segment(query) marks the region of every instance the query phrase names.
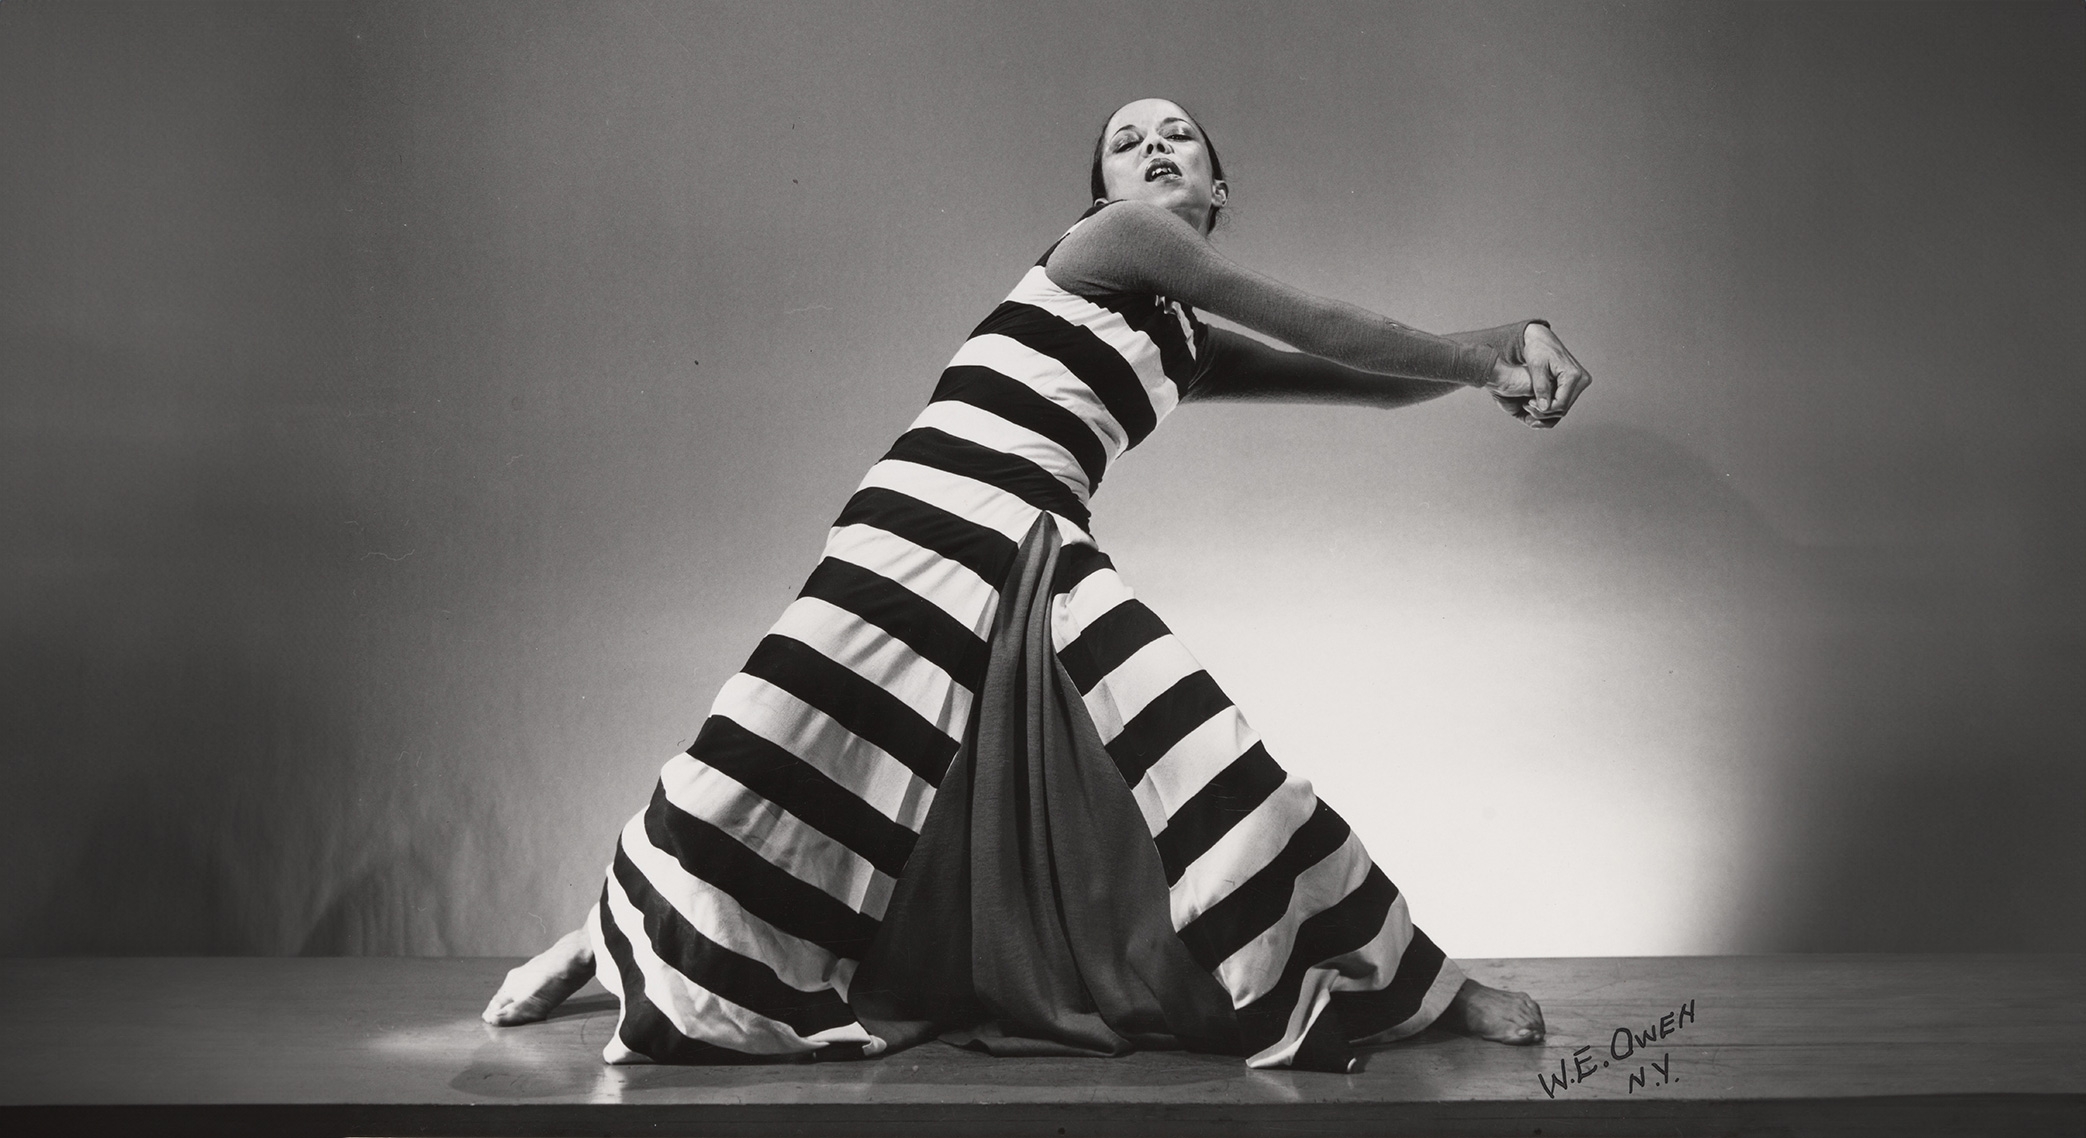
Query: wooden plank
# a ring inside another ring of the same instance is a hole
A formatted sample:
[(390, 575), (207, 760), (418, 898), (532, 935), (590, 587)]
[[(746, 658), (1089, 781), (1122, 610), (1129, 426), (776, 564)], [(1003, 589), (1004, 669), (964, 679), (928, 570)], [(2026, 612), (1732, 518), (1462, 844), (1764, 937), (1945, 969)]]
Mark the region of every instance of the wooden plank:
[(2035, 1098), (1966, 1096), (1881, 1099), (1767, 1100), (1654, 1107), (1625, 1103), (1570, 1110), (1506, 1103), (1419, 1103), (1358, 1110), (1307, 1104), (1277, 1109), (1236, 1110), (1132, 1102), (1100, 1110), (1063, 1105), (942, 1103), (927, 1107), (805, 1105), (791, 1108), (547, 1104), (524, 1106), (255, 1106), (0, 1108), (10, 1132), (51, 1136), (125, 1134), (194, 1135), (212, 1138), (329, 1138), (352, 1135), (633, 1135), (969, 1136), (1004, 1135), (1148, 1137), (1366, 1135), (1387, 1138), (1491, 1138), (1495, 1136), (1699, 1136), (1772, 1135), (1776, 1138), (1975, 1136), (2077, 1138), (2086, 1117), (2079, 1104)]
[(733, 1067), (607, 1067), (598, 1056), (614, 1025), (613, 1001), (591, 988), (543, 1025), (492, 1030), (475, 1016), (511, 960), (339, 959), (15, 960), (0, 962), (12, 1006), (0, 1051), (0, 1111), (39, 1130), (89, 1129), (130, 1117), (150, 1129), (280, 1132), (607, 1133), (887, 1132), (1246, 1133), (1663, 1133), (1806, 1132), (1813, 1127), (1909, 1133), (1972, 1119), (1972, 1131), (2078, 1133), (2086, 1129), (2086, 958), (2074, 956), (1838, 957), (1499, 960), (1467, 962), (1487, 982), (1528, 989), (1544, 1003), (1552, 1034), (1542, 1048), (1509, 1048), (1434, 1032), (1376, 1052), (1357, 1075), (1250, 1071), (1234, 1058), (1156, 1052), (1115, 1060), (998, 1060), (935, 1044), (869, 1062)]
[(1644, 1031), (1692, 1000), (1695, 1016), (1682, 1032), (1689, 1043), (1846, 1045), (1925, 1040), (1941, 1043), (2066, 1045), (2077, 1034), (2078, 1010), (2086, 1006), (2086, 968), (2063, 956), (1965, 956), (1947, 957), (1818, 956), (1510, 961), (1473, 961), (1468, 964), (1487, 983), (1532, 991), (1542, 1003), (1552, 1034), (1606, 1043), (1617, 1027)]

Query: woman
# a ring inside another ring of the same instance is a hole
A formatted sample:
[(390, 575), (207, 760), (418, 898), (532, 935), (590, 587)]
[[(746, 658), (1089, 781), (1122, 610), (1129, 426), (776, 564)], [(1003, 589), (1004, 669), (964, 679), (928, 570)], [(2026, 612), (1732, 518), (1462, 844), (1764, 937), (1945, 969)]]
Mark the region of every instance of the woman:
[[(926, 411), (869, 474), (831, 531), (823, 559), (798, 599), (720, 695), (695, 745), (666, 764), (650, 805), (623, 830), (601, 899), (583, 927), (509, 975), (484, 1014), (494, 1025), (536, 1021), (597, 972), (623, 1006), (608, 1061), (714, 1062), (756, 1057), (873, 1055), (935, 1036), (1002, 1054), (1106, 1054), (1166, 1045), (1245, 1055), (1252, 1065), (1351, 1070), (1354, 1048), (1404, 1037), (1435, 1023), (1504, 1043), (1540, 1042), (1544, 1022), (1532, 999), (1471, 982), (1411, 923), (1402, 897), (1305, 781), (1283, 773), (1207, 674), (1124, 585), (1087, 530), (1089, 497), (1108, 466), (1184, 398), (1313, 398), (1396, 407), (1473, 385), (1531, 427), (1554, 427), (1590, 380), (1545, 324), (1530, 321), (1444, 339), (1237, 268), (1206, 240), (1229, 192), (1213, 145), (1177, 103), (1145, 98), (1117, 110), (1097, 142), (1090, 179), (1096, 202), (957, 352)], [(1302, 349), (1291, 353), (1198, 322), (1201, 309)]]

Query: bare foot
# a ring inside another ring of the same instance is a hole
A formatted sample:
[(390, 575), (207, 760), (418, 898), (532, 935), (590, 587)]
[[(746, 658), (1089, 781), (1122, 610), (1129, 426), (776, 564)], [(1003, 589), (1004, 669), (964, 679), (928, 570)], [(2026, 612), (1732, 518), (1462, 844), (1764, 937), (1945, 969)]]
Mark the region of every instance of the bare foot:
[(511, 1026), (541, 1021), (556, 1007), (589, 981), (595, 974), (594, 956), (584, 928), (566, 934), (551, 947), (524, 964), (511, 970), (482, 1014), (484, 1022), (496, 1026)]
[(1438, 1021), (1444, 1029), (1497, 1042), (1520, 1045), (1541, 1043), (1545, 1036), (1545, 1027), (1540, 1007), (1525, 993), (1500, 990), (1467, 979)]

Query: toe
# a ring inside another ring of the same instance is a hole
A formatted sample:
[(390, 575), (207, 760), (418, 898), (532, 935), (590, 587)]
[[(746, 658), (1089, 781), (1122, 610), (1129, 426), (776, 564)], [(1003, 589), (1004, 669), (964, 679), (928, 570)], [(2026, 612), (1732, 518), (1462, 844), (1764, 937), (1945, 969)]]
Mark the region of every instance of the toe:
[(517, 993), (517, 980), (511, 972), (507, 980), (503, 983), (488, 1003), (481, 1015), (484, 1022), (498, 1026), (510, 1025), (516, 1021), (515, 1017), (525, 997)]
[(536, 1001), (525, 998), (507, 1001), (494, 1008), (489, 1008), (483, 1017), (486, 1022), (494, 1026), (516, 1026), (537, 1021), (546, 1017), (536, 1005)]

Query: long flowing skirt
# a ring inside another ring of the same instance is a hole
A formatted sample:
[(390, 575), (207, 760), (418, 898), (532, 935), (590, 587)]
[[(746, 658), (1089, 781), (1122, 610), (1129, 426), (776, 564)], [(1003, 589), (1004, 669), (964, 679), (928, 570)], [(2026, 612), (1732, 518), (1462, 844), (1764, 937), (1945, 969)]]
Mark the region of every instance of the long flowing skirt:
[[(1129, 588), (1080, 524), (981, 483), (891, 460), (878, 463), (830, 532), (822, 562), (740, 673), (726, 683), (693, 747), (667, 762), (650, 802), (623, 830), (590, 926), (603, 982), (623, 1004), (608, 1061), (690, 1063), (871, 1055), (933, 1034), (1008, 1054), (1095, 1053), (1170, 1044), (1241, 1053), (1251, 1065), (1344, 1069), (1354, 1049), (1419, 1032), (1449, 1004), (1463, 975), (1411, 921), (1404, 898), (1309, 783), (1284, 771), (1207, 672)], [(980, 725), (1012, 740), (1054, 690), (1065, 744), (1052, 748), (980, 742)], [(987, 682), (1026, 647), (1055, 654), (1050, 675), (1030, 664), (1026, 682)], [(1113, 945), (1133, 1000), (1097, 969)], [(1084, 903), (1063, 901), (1078, 881), (1118, 883)], [(1008, 913), (1043, 914), (1021, 938), (1008, 938)], [(937, 953), (970, 969), (903, 967)], [(1061, 795), (1052, 826), (1037, 821), (1050, 793)], [(941, 994), (897, 991), (925, 983), (955, 986)]]

